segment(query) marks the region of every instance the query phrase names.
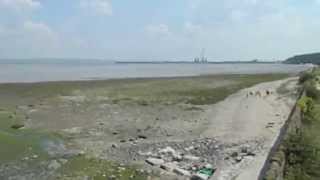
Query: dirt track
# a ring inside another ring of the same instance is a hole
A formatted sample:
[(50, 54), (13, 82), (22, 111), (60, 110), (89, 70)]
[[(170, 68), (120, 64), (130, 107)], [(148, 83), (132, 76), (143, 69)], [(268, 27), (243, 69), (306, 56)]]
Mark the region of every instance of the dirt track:
[[(268, 153), (280, 131), (280, 129), (285, 122), (296, 100), (297, 90), (297, 79), (293, 78), (289, 79), (261, 84), (251, 88), (245, 89), (229, 97), (224, 101), (217, 104), (207, 114), (211, 119), (212, 123), (210, 127), (204, 134), (207, 137), (213, 136), (222, 141), (228, 143), (235, 143), (237, 144), (245, 140), (250, 141), (256, 140), (262, 142), (261, 147), (254, 158), (244, 159), (240, 164), (233, 164), (227, 161), (220, 162), (220, 170), (215, 179), (231, 179), (233, 177), (240, 180), (257, 179), (259, 172), (263, 165)], [(261, 92), (261, 97), (254, 94), (257, 92)], [(267, 90), (273, 94), (266, 95)], [(284, 93), (279, 93), (279, 87), (281, 90)], [(249, 95), (252, 91), (254, 95)]]

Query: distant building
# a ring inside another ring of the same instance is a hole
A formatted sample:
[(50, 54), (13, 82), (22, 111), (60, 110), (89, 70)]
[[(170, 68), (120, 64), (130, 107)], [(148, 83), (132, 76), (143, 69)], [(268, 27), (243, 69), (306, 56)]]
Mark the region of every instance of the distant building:
[(201, 52), (201, 53), (200, 57), (195, 57), (194, 59), (194, 63), (208, 63), (207, 57), (205, 57), (204, 53), (205, 55), (205, 49), (203, 48)]

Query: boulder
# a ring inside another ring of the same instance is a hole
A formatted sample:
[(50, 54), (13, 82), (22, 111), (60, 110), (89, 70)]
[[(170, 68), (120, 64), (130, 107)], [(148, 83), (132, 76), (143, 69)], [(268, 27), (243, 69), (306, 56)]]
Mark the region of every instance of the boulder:
[(171, 155), (176, 154), (176, 152), (173, 148), (168, 146), (168, 147), (165, 148), (160, 150), (159, 153), (164, 154), (173, 154)]
[(160, 168), (161, 168), (167, 171), (172, 172), (176, 167), (177, 169), (177, 164), (172, 162), (167, 162), (169, 163), (165, 163), (160, 166)]
[(147, 161), (146, 162), (151, 165), (154, 166), (159, 166), (163, 164), (164, 164), (164, 160), (163, 159), (155, 158), (149, 158), (145, 160)]
[(205, 168), (209, 169), (213, 169), (213, 166), (211, 164), (207, 164), (206, 163)]
[(173, 155), (172, 153), (172, 159), (175, 161), (179, 161), (177, 162), (182, 161), (183, 157), (179, 154), (178, 153), (174, 153)]
[(192, 146), (185, 148), (186, 151), (190, 151), (196, 148), (193, 146)]
[(238, 156), (238, 152), (232, 152), (231, 155), (231, 157), (236, 158)]
[(192, 174), (188, 171), (177, 167), (178, 168), (174, 168), (173, 172), (179, 175), (190, 177), (191, 175)]
[(111, 147), (113, 148), (117, 148), (119, 146), (116, 144), (112, 144)]
[(190, 155), (186, 155), (182, 157), (186, 160), (193, 161), (199, 161), (200, 159), (201, 158), (194, 156)]
[(152, 152), (148, 151), (150, 152), (142, 152), (140, 151), (139, 150), (138, 155), (143, 156), (154, 156)]
[(15, 124), (10, 127), (13, 129), (20, 129), (26, 127), (22, 124)]
[(238, 156), (235, 158), (236, 162), (241, 162), (243, 158), (242, 156)]
[(191, 179), (192, 180), (208, 180), (209, 178), (209, 176), (204, 174), (197, 173), (197, 174), (192, 176)]
[(60, 163), (59, 163), (55, 160), (53, 160), (49, 163), (48, 168), (48, 169), (53, 170), (55, 170), (61, 167)]
[(141, 139), (147, 139), (147, 136), (145, 135), (138, 135), (138, 138)]

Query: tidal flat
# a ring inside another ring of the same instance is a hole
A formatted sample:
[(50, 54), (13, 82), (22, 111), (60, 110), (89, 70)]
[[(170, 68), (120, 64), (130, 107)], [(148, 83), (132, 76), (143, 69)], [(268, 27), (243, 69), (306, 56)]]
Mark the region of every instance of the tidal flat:
[(22, 177), (29, 179), (76, 179), (80, 177), (87, 177), (91, 179), (101, 179), (107, 177), (114, 177), (120, 179), (143, 179), (149, 176), (158, 176), (157, 172), (145, 170), (140, 160), (125, 152), (130, 149), (132, 145), (136, 146), (157, 143), (167, 143), (201, 138), (201, 134), (209, 128), (210, 120), (202, 113), (230, 95), (242, 89), (264, 82), (274, 81), (293, 76), (289, 74), (271, 74), (245, 75), (215, 75), (187, 77), (129, 79), (58, 82), (24, 83), (14, 83), (0, 84), (0, 179), (18, 179)]

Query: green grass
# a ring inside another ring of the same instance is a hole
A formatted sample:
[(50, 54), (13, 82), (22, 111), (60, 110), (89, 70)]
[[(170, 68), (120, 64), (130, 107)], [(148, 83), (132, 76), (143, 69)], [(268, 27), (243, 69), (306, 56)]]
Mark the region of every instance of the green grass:
[[(302, 130), (301, 128), (301, 133), (297, 134), (293, 134), (287, 139), (286, 146), (286, 152), (288, 156), (287, 163), (286, 167), (285, 180), (316, 180), (320, 179), (320, 131), (319, 133), (320, 125), (320, 104), (316, 104), (311, 113), (315, 113), (312, 117), (308, 117), (308, 121), (303, 123)], [(310, 116), (309, 114), (305, 116)]]
[(252, 86), (258, 83), (282, 79), (289, 76), (286, 74), (262, 74), (260, 75), (231, 75), (209, 76), (205, 76), (182, 78), (160, 79), (150, 79), (138, 80), (122, 83), (114, 84), (111, 86), (106, 86), (98, 88), (93, 88), (87, 91), (85, 94), (90, 94), (93, 96), (103, 96), (110, 97), (114, 103), (118, 103), (125, 102), (125, 103), (132, 102), (142, 105), (146, 105), (156, 103), (165, 103), (163, 104), (172, 103), (172, 104), (179, 103), (186, 103), (194, 105), (202, 105), (213, 104), (224, 99), (229, 95), (241, 89)]
[[(303, 83), (306, 88), (306, 96), (302, 97), (298, 102), (298, 105), (301, 109), (303, 113), (302, 124), (301, 128), (299, 132), (290, 134), (288, 138), (285, 141), (285, 152), (287, 156), (286, 162), (285, 173), (285, 180), (316, 180), (320, 179), (320, 113), (320, 100), (318, 94), (319, 94), (318, 90), (313, 86), (317, 85), (314, 82), (316, 77), (314, 74), (310, 74), (311, 78), (307, 78)], [(319, 73), (319, 69), (312, 72), (315, 73)]]
[(13, 113), (9, 111), (0, 111), (0, 146), (1, 144), (0, 153), (0, 163), (19, 160), (25, 157), (29, 157), (36, 154), (42, 158), (46, 158), (47, 154), (43, 150), (40, 143), (44, 140), (57, 138), (53, 135), (43, 132), (39, 132), (28, 129), (19, 129), (19, 130), (11, 128), (12, 125), (19, 123), (21, 123), (21, 121), (17, 115), (13, 115)]
[[(6, 105), (11, 104), (13, 106), (19, 104), (34, 104), (46, 99), (53, 99), (58, 96), (71, 95), (85, 95), (91, 98), (94, 98), (99, 96), (108, 97), (115, 103), (125, 102), (126, 103), (131, 102), (143, 105), (146, 105), (154, 103), (188, 103), (196, 105), (207, 104), (212, 104), (224, 99), (227, 96), (243, 88), (248, 87), (263, 82), (282, 79), (289, 76), (287, 74), (262, 74), (258, 75), (221, 75), (209, 76), (187, 77), (173, 78), (127, 79), (117, 80), (95, 81), (65, 82), (36, 83), (30, 84), (4, 84), (0, 85), (0, 96), (2, 99), (0, 106), (4, 104)], [(12, 104), (12, 99), (15, 99), (15, 104)]]

